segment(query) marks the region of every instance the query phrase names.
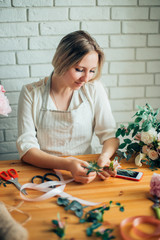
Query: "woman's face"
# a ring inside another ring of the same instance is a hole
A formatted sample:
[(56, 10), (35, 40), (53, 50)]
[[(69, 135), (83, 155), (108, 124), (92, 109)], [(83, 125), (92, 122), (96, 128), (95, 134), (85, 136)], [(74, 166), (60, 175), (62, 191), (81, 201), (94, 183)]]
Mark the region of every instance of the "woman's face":
[(98, 53), (95, 51), (91, 51), (83, 57), (83, 59), (74, 66), (69, 69), (66, 73), (64, 73), (62, 77), (65, 85), (73, 90), (76, 90), (83, 86), (83, 85), (89, 81), (94, 78), (95, 74), (98, 64)]

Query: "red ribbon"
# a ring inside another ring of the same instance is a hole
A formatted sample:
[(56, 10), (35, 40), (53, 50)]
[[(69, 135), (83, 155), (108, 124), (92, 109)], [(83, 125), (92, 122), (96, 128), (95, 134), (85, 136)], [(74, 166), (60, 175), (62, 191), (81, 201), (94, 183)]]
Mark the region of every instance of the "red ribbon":
[[(159, 220), (152, 216), (137, 216), (133, 217), (130, 217), (123, 220), (120, 224), (120, 231), (121, 235), (124, 240), (134, 240), (136, 239), (128, 235), (126, 235), (123, 229), (127, 224), (131, 224), (131, 228), (137, 236), (142, 238), (143, 239), (148, 238), (148, 239), (152, 237), (160, 236), (160, 220)], [(150, 234), (142, 231), (137, 228), (138, 224), (139, 225), (143, 223), (148, 223), (152, 225), (156, 226), (156, 228), (154, 232)], [(157, 240), (160, 240), (160, 238), (157, 238)]]

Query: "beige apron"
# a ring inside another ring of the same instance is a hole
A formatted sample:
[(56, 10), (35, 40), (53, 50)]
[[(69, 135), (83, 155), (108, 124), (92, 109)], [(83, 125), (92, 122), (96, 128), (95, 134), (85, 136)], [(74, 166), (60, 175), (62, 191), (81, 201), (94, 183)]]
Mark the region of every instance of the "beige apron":
[[(46, 84), (43, 99), (42, 105), (39, 116), (39, 122), (37, 128), (37, 136), (38, 140), (41, 150), (58, 156), (63, 155), (72, 155), (87, 154), (92, 153), (91, 146), (91, 142), (93, 134), (93, 126), (94, 118), (92, 110), (89, 102), (86, 97), (83, 89), (82, 88), (78, 91), (82, 100), (78, 107), (72, 110), (64, 111), (52, 110), (48, 107), (48, 103), (50, 91), (51, 75)], [(74, 94), (71, 100), (73, 100)]]

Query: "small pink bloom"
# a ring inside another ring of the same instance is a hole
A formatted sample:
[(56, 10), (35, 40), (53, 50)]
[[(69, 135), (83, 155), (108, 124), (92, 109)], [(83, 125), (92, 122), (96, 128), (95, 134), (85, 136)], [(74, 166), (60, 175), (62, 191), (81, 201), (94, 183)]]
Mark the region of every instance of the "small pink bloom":
[(0, 87), (0, 92), (6, 93), (4, 92), (6, 92), (3, 86), (1, 84)]
[(140, 141), (141, 139), (141, 134), (136, 134), (135, 138), (133, 139)]
[(158, 197), (159, 199), (160, 197), (160, 174), (154, 173), (152, 176), (150, 184), (150, 194), (151, 194)]
[(158, 157), (158, 153), (154, 150), (149, 150), (148, 155), (148, 157), (152, 160), (156, 160)]

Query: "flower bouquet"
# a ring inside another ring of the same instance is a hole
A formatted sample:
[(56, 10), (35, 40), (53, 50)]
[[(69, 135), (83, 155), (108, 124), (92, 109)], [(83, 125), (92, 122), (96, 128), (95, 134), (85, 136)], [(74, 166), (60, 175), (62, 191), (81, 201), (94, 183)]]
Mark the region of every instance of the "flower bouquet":
[(0, 114), (5, 115), (3, 116), (8, 116), (8, 112), (9, 114), (11, 112), (11, 108), (9, 104), (9, 102), (6, 96), (4, 95), (5, 91), (2, 85), (0, 85)]
[[(159, 108), (158, 110), (154, 112), (153, 108), (148, 104), (146, 104), (146, 105), (142, 107), (138, 106), (138, 110), (133, 117), (136, 119), (132, 122), (128, 123), (128, 126), (121, 125), (116, 132), (116, 137), (122, 137), (123, 141), (120, 145), (118, 150), (117, 153), (120, 158), (120, 160), (125, 157), (128, 161), (134, 154), (135, 158), (135, 164), (140, 167), (144, 163), (150, 166), (151, 168), (160, 167), (160, 120), (157, 120), (157, 116), (159, 112)], [(123, 151), (121, 150), (124, 149)]]

